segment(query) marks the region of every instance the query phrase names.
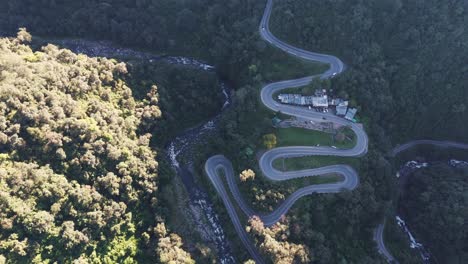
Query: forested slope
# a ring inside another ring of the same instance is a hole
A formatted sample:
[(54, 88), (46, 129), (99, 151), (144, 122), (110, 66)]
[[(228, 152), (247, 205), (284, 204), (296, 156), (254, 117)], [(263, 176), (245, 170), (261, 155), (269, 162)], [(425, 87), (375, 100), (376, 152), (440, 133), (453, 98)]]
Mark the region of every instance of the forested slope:
[[(331, 87), (358, 106), (360, 116), (370, 137), (369, 154), (358, 161), (361, 186), (354, 192), (335, 195), (320, 195), (306, 198), (291, 211), (291, 241), (309, 246), (316, 263), (362, 262), (375, 263), (379, 261), (372, 238), (372, 229), (392, 207), (391, 203), (395, 193), (395, 179), (387, 154), (394, 144), (417, 138), (435, 138), (468, 141), (468, 112), (466, 108), (468, 74), (467, 61), (468, 35), (466, 31), (468, 2), (461, 0), (438, 1), (380, 0), (371, 1), (355, 0), (276, 0), (274, 6), (271, 29), (279, 38), (308, 50), (330, 53), (340, 57), (349, 66), (346, 72), (333, 80)], [(221, 127), (221, 135), (202, 148), (197, 160), (200, 165), (213, 153), (223, 153), (231, 159), (239, 172), (247, 168), (256, 169), (256, 158), (246, 150), (262, 151), (261, 136), (274, 131), (270, 124), (273, 114), (264, 110), (258, 101), (258, 87), (266, 82), (317, 73), (318, 69), (304, 70), (293, 63), (287, 65), (288, 55), (281, 56), (258, 37), (257, 30), (265, 1), (243, 0), (200, 0), (196, 1), (174, 0), (100, 1), (96, 0), (74, 1), (23, 1), (7, 0), (7, 5), (1, 11), (0, 29), (10, 32), (21, 26), (28, 26), (33, 32), (44, 35), (111, 39), (118, 42), (163, 52), (202, 57), (216, 65), (219, 72), (233, 83), (236, 90), (232, 109), (225, 113)], [(271, 190), (276, 193), (273, 185), (257, 176), (249, 191), (254, 196)], [(270, 197), (262, 203), (275, 205), (276, 201)]]
[(148, 146), (151, 134), (137, 134), (138, 129), (154, 122), (162, 114), (157, 106), (158, 98), (156, 86), (152, 87), (147, 99), (140, 101), (135, 100), (130, 89), (122, 80), (127, 71), (125, 64), (103, 58), (92, 58), (50, 45), (43, 47), (41, 51), (33, 52), (28, 44), (32, 37), (22, 29), (16, 38), (0, 38), (0, 262), (39, 263), (49, 262), (68, 263), (133, 263), (139, 259), (158, 255), (161, 262), (179, 258), (191, 263), (190, 256), (181, 249), (182, 242), (178, 235), (167, 233), (160, 213), (162, 206), (158, 202), (158, 165), (155, 152)]
[[(337, 55), (349, 66), (343, 75), (333, 79), (332, 86), (340, 95), (351, 99), (351, 103), (357, 105), (370, 139), (370, 153), (361, 162), (361, 166), (367, 163), (373, 168), (389, 161), (385, 154), (396, 144), (423, 138), (468, 141), (468, 112), (467, 108), (468, 58), (468, 35), (466, 29), (468, 22), (468, 1), (426, 1), (388, 0), (370, 1), (354, 0), (346, 1), (324, 0), (276, 0), (270, 28), (278, 37), (302, 48)], [(445, 264), (455, 260), (439, 258), (457, 255), (461, 259), (466, 249), (457, 246), (466, 242), (463, 232), (454, 233), (460, 227), (460, 219), (464, 218), (463, 200), (459, 192), (463, 186), (456, 172), (428, 171), (424, 174), (427, 178), (419, 176), (411, 186), (407, 212), (413, 212), (413, 222), (409, 224), (416, 227), (415, 233), (420, 241), (433, 249), (436, 259)], [(371, 188), (396, 192), (389, 183), (382, 187), (376, 181)], [(369, 188), (360, 169), (361, 183), (360, 190)], [(374, 180), (379, 178), (384, 171), (376, 171), (368, 175)], [(312, 224), (311, 228), (318, 227), (322, 231), (330, 226), (329, 220), (324, 227)], [(320, 216), (311, 216), (299, 222), (306, 223)], [(335, 222), (339, 216), (324, 218)], [(392, 183), (396, 180), (388, 171)], [(318, 239), (311, 236), (306, 242)], [(387, 214), (391, 214), (392, 209), (386, 209)], [(374, 156), (375, 150), (382, 157)], [(440, 152), (439, 148), (428, 152)], [(454, 246), (447, 249), (443, 244)], [(338, 213), (339, 203), (334, 208)], [(376, 159), (377, 164), (370, 164)], [(446, 198), (453, 202), (446, 203)], [(451, 191), (446, 190), (458, 186)], [(380, 190), (375, 195), (380, 196)]]
[[(391, 137), (393, 142), (401, 142), (409, 138), (421, 137), (448, 138), (466, 141), (467, 129), (455, 125), (468, 119), (466, 100), (468, 96), (464, 85), (468, 80), (467, 56), (468, 35), (464, 27), (468, 22), (468, 3), (462, 0), (436, 1), (381, 0), (377, 1), (285, 0), (275, 2), (272, 18), (272, 30), (281, 38), (306, 49), (332, 53), (338, 55), (350, 66), (347, 74), (337, 79), (334, 86), (356, 100), (360, 110), (373, 120), (371, 132), (381, 139), (381, 145), (389, 146), (387, 136)], [(238, 84), (243, 84), (249, 76), (248, 66), (258, 64), (266, 45), (256, 35), (257, 25), (264, 5), (264, 1), (228, 1), (224, 3), (213, 0), (187, 1), (156, 1), (140, 0), (132, 2), (122, 1), (105, 2), (94, 0), (87, 0), (81, 3), (49, 1), (8, 1), (7, 8), (0, 11), (5, 18), (0, 23), (0, 28), (7, 31), (15, 30), (19, 26), (26, 26), (38, 34), (110, 39), (118, 42), (164, 52), (197, 55), (210, 59), (225, 77)]]
[(401, 210), (411, 229), (430, 251), (434, 255), (433, 259), (439, 263), (464, 263), (468, 262), (468, 228), (466, 220), (468, 217), (468, 200), (466, 192), (468, 189), (468, 167), (455, 168), (442, 164), (429, 169), (418, 171), (408, 179), (408, 183), (405, 191), (405, 195), (400, 199)]
[(0, 21), (0, 28), (8, 32), (13, 32), (19, 27), (27, 27), (33, 34), (55, 36), (80, 37), (111, 40), (129, 46), (136, 46), (163, 53), (168, 53), (208, 59), (218, 67), (218, 71), (231, 80), (236, 83), (240, 75), (247, 73), (246, 65), (258, 57), (258, 53), (267, 46), (256, 37), (257, 28), (265, 1), (247, 0), (201, 0), (197, 1), (173, 0), (101, 1), (97, 0), (69, 1), (57, 1), (53, 0), (41, 1), (28, 0), (24, 1), (7, 0), (0, 13), (5, 18)]
[(348, 72), (333, 83), (334, 87), (355, 99), (363, 115), (371, 118), (369, 133), (375, 137), (382, 146), (388, 146), (389, 138), (395, 143), (402, 143), (407, 140), (418, 138), (437, 138), (467, 141), (468, 127), (458, 125), (468, 123), (467, 97), (468, 68), (467, 63), (468, 35), (466, 28), (468, 21), (468, 2), (461, 0), (442, 1), (430, 0), (426, 1), (390, 0), (369, 1), (355, 0), (346, 1), (324, 0), (284, 0), (275, 2), (275, 10), (272, 16), (272, 31), (280, 37), (308, 50), (315, 50), (339, 55), (349, 66)]

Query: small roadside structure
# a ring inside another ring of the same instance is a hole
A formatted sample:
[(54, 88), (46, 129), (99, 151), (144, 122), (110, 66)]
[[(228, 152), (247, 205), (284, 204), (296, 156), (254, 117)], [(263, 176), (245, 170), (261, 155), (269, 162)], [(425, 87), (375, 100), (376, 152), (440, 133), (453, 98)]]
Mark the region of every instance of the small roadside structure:
[(347, 102), (340, 98), (333, 98), (329, 99), (329, 105), (332, 106), (337, 106), (345, 102)]
[(329, 103), (327, 95), (317, 96), (304, 96), (300, 94), (281, 94), (277, 96), (281, 103), (288, 104), (299, 105), (308, 106), (306, 105), (311, 105), (315, 107), (325, 107), (325, 108), (329, 106)]
[(355, 108), (352, 108), (348, 109), (348, 110), (345, 116), (345, 119), (352, 121), (356, 120), (354, 119), (357, 112), (357, 109)]
[(321, 97), (312, 97), (312, 105), (315, 107), (328, 107), (328, 99), (326, 95), (325, 95)]
[(345, 116), (347, 112), (348, 108), (348, 101), (346, 101), (339, 103), (336, 107), (336, 114), (339, 116)]
[(326, 95), (326, 90), (324, 89), (316, 89), (314, 93), (315, 96), (318, 97), (322, 97)]
[(291, 104), (302, 105), (306, 103), (300, 94), (280, 94), (279, 96), (278, 94), (278, 99), (282, 102), (280, 103)]
[(274, 127), (276, 127), (280, 124), (282, 120), (279, 118), (275, 116), (276, 117), (272, 118), (272, 123)]

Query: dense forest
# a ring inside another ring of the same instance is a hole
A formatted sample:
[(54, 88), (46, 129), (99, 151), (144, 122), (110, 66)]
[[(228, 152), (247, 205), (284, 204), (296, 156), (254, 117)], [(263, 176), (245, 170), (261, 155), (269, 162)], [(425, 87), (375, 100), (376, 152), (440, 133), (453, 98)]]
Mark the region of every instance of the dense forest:
[(236, 83), (240, 75), (247, 76), (247, 65), (258, 58), (258, 53), (265, 49), (266, 45), (256, 37), (257, 26), (264, 7), (264, 1), (246, 0), (230, 0), (226, 1), (210, 0), (189, 1), (183, 0), (162, 0), (110, 1), (88, 0), (77, 2), (48, 0), (39, 2), (33, 0), (21, 1), (7, 0), (0, 12), (5, 19), (0, 20), (0, 28), (7, 33), (14, 33), (18, 27), (26, 26), (33, 34), (50, 36), (75, 37), (81, 37), (112, 40), (118, 43), (133, 46), (150, 49), (157, 52), (206, 58), (218, 66), (218, 70), (225, 77)]
[(143, 99), (145, 98), (151, 84), (157, 83), (159, 99), (158, 105), (163, 113), (159, 121), (154, 124), (150, 128), (153, 134), (158, 135), (153, 139), (157, 146), (163, 146), (178, 133), (184, 129), (192, 127), (216, 115), (222, 106), (223, 98), (221, 87), (221, 82), (215, 73), (211, 71), (203, 71), (199, 69), (181, 66), (163, 62), (146, 63), (139, 61), (133, 61), (127, 64), (128, 73), (125, 78), (134, 92), (135, 97)]
[[(284, 0), (275, 2), (271, 28), (279, 37), (306, 49), (337, 54), (350, 66), (345, 76), (338, 78), (334, 86), (355, 98), (365, 115), (377, 121), (369, 124), (382, 146), (387, 146), (386, 136), (398, 143), (412, 137), (433, 137), (463, 140), (468, 131), (455, 125), (467, 121), (466, 103), (463, 99), (468, 97), (464, 85), (467, 81), (466, 52), (468, 35), (463, 27), (468, 23), (466, 14), (468, 7), (467, 1), (457, 0), (440, 2), (435, 0), (414, 2), (402, 0), (353, 1), (308, 1)], [(43, 35), (81, 37), (110, 39), (125, 44), (147, 48), (161, 52), (176, 52), (180, 55), (184, 54), (197, 55), (210, 59), (218, 68), (222, 75), (237, 84), (244, 84), (251, 80), (251, 65), (259, 64), (266, 46), (258, 37), (256, 32), (264, 1), (229, 1), (222, 3), (212, 0), (188, 1), (114, 1), (110, 3), (93, 0), (78, 3), (50, 1), (8, 1), (7, 8), (2, 9), (4, 20), (0, 21), (0, 28), (7, 32), (12, 32), (20, 26), (27, 26), (31, 32)]]
[(464, 166), (459, 168), (455, 168), (444, 164), (440, 164), (430, 169), (426, 169), (418, 171), (409, 178), (404, 193), (400, 201), (402, 213), (414, 233), (419, 239), (425, 243), (437, 263), (466, 263), (468, 260), (468, 229), (466, 219), (468, 219), (468, 201), (466, 191), (468, 188), (468, 167)]
[(165, 229), (162, 207), (158, 201), (158, 164), (155, 152), (149, 147), (150, 133), (137, 133), (153, 123), (160, 117), (157, 87), (152, 86), (145, 100), (135, 100), (130, 89), (122, 79), (127, 73), (126, 65), (107, 58), (92, 58), (50, 45), (35, 52), (28, 46), (32, 36), (22, 28), (16, 38), (5, 38), (0, 40), (0, 138), (1, 144), (0, 164), (0, 261), (31, 263), (58, 262), (63, 263), (134, 263), (138, 259), (156, 256), (164, 263), (179, 259), (191, 263), (191, 258), (182, 248), (181, 238)]
[[(338, 55), (347, 65), (347, 71), (327, 85), (344, 97), (350, 98), (358, 107), (360, 117), (370, 138), (369, 153), (360, 160), (336, 160), (319, 159), (298, 161), (296, 165), (304, 168), (344, 162), (351, 164), (359, 171), (361, 186), (353, 192), (316, 195), (302, 199), (289, 213), (288, 227), (276, 233), (270, 230), (256, 229), (252, 232), (260, 246), (268, 241), (274, 246), (289, 241), (292, 249), (301, 254), (295, 260), (318, 263), (384, 263), (377, 253), (372, 239), (372, 230), (383, 218), (394, 210), (397, 193), (392, 161), (387, 155), (392, 146), (410, 139), (427, 138), (448, 139), (468, 142), (468, 124), (467, 93), (466, 84), (468, 80), (467, 55), (468, 35), (465, 27), (468, 23), (468, 2), (461, 0), (440, 1), (378, 0), (275, 0), (271, 28), (278, 37), (305, 49)], [(295, 181), (280, 186), (264, 179), (260, 174), (255, 155), (276, 144), (264, 142), (264, 135), (276, 135), (279, 145), (282, 139), (271, 123), (272, 117), (289, 118), (278, 113), (270, 113), (258, 101), (260, 87), (267, 82), (308, 75), (323, 71), (324, 65), (309, 64), (293, 59), (269, 46), (258, 37), (257, 28), (266, 1), (242, 0), (219, 1), (214, 0), (108, 1), (89, 0), (81, 1), (9, 1), (1, 11), (0, 30), (10, 34), (25, 25), (34, 33), (46, 36), (104, 39), (161, 53), (193, 56), (203, 58), (216, 66), (218, 74), (232, 85), (234, 106), (225, 113), (220, 128), (220, 135), (201, 147), (196, 159), (198, 180), (210, 188), (202, 170), (204, 162), (209, 155), (222, 153), (232, 160), (236, 171), (252, 170), (257, 176), (253, 179), (238, 184), (254, 207), (265, 210), (273, 207), (287, 195), (307, 182)], [(155, 107), (154, 103), (172, 112), (155, 124), (146, 117), (134, 133), (144, 132), (143, 127), (159, 129), (162, 138), (167, 138), (181, 126), (174, 121), (184, 119), (190, 123), (184, 112), (197, 113), (199, 122), (217, 107), (210, 101), (208, 112), (193, 107), (202, 102), (200, 93), (194, 92), (186, 98), (181, 95), (190, 91), (188, 87), (176, 96), (166, 96), (158, 100), (148, 99), (146, 108)], [(147, 91), (156, 77), (148, 77), (154, 69), (144, 64), (133, 79), (122, 73), (114, 73), (133, 86), (145, 86)], [(147, 183), (138, 175), (131, 191), (138, 193), (130, 197), (146, 197)], [(64, 175), (74, 167), (54, 156), (59, 161), (49, 169), (55, 173)], [(18, 159), (34, 154), (40, 167), (41, 155), (28, 148), (28, 154), (15, 150), (14, 154)], [(91, 185), (94, 176), (82, 170), (77, 179)], [(428, 240), (437, 238), (441, 230), (426, 228)], [(99, 162), (99, 168), (111, 169), (114, 163)], [(177, 82), (177, 71), (170, 69), (166, 71), (173, 75), (170, 82)], [(272, 238), (283, 233), (289, 234), (280, 239), (266, 240), (266, 233)], [(141, 103), (135, 102), (133, 115), (138, 116)], [(436, 206), (446, 196), (432, 196)], [(44, 144), (46, 151), (52, 151), (46, 143), (35, 140), (33, 144)], [(170, 238), (170, 242), (180, 245), (180, 240)], [(193, 108), (178, 107), (187, 102)], [(277, 256), (263, 250), (273, 260)], [(69, 161), (68, 148), (62, 147)], [(137, 98), (144, 101), (147, 92)], [(216, 98), (217, 94), (209, 93), (209, 98)], [(127, 189), (120, 191), (127, 195)]]
[[(378, 148), (380, 153), (386, 153), (391, 147), (409, 140), (424, 138), (447, 139), (468, 142), (468, 127), (463, 125), (468, 122), (467, 99), (468, 68), (466, 64), (468, 36), (466, 29), (468, 21), (468, 3), (464, 1), (359, 1), (319, 1), (284, 0), (275, 2), (271, 28), (277, 36), (305, 49), (338, 55), (349, 67), (343, 75), (333, 80), (332, 85), (340, 93), (355, 99), (373, 145), (368, 156), (372, 160), (372, 148)], [(438, 256), (454, 256), (445, 247), (453, 243), (466, 244), (466, 239), (461, 232), (444, 240), (434, 241), (452, 230), (464, 230), (455, 219), (467, 219), (462, 208), (463, 199), (454, 189), (453, 203), (447, 202), (449, 193), (444, 184), (455, 187), (456, 173), (429, 169), (427, 174), (436, 176), (425, 178), (420, 176), (408, 193), (411, 207), (405, 207), (416, 216), (410, 222), (420, 240), (430, 246), (434, 243), (435, 262), (452, 263), (453, 259), (445, 259)], [(454, 249), (460, 261), (467, 251), (466, 247)], [(379, 189), (375, 182), (367, 186), (365, 177), (361, 188)], [(311, 216), (312, 230), (321, 224), (315, 220), (321, 216)], [(314, 241), (313, 237), (302, 237), (308, 232), (301, 232), (301, 241)], [(379, 178), (379, 172), (369, 174), (374, 180)], [(318, 249), (323, 247), (315, 243), (309, 247)], [(379, 162), (387, 162), (388, 158), (379, 157)], [(466, 193), (466, 187), (456, 187), (460, 191)], [(430, 189), (423, 194), (417, 188)], [(333, 208), (338, 211), (342, 203), (338, 203)], [(308, 223), (307, 219), (301, 218), (300, 224)], [(450, 216), (443, 214), (444, 210), (450, 210)], [(407, 263), (416, 261), (412, 258), (406, 258)], [(330, 215), (326, 219), (341, 219)], [(320, 231), (328, 229), (328, 222)], [(363, 159), (360, 166), (369, 162)], [(390, 184), (383, 188), (392, 190)], [(317, 199), (311, 199), (313, 207)], [(352, 231), (360, 228), (353, 225)], [(436, 154), (440, 149), (432, 149)], [(321, 203), (319, 207), (330, 205)], [(377, 167), (369, 163), (371, 168)], [(374, 195), (379, 196), (379, 191)]]
[(462, 0), (444, 1), (429, 0), (425, 1), (385, 0), (371, 1), (353, 0), (349, 1), (295, 0), (276, 1), (272, 24), (273, 32), (279, 37), (303, 48), (338, 55), (349, 67), (348, 71), (334, 83), (335, 88), (342, 90), (358, 101), (360, 109), (370, 120), (368, 133), (375, 135), (378, 145), (385, 147), (392, 141), (394, 144), (417, 138), (436, 138), (457, 140), (467, 142), (468, 127), (458, 125), (468, 122), (467, 97), (468, 69), (466, 63), (468, 59), (468, 35), (465, 28), (468, 23), (468, 3)]

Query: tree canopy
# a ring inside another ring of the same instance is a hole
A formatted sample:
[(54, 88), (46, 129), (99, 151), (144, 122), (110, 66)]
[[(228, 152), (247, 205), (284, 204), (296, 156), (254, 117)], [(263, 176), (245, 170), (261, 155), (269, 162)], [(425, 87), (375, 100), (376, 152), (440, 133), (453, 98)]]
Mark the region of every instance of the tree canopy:
[[(139, 128), (155, 121), (161, 114), (157, 104), (157, 88), (153, 86), (147, 100), (137, 101), (133, 98), (131, 90), (121, 78), (127, 73), (126, 65), (111, 59), (101, 58), (92, 58), (50, 45), (34, 52), (28, 45), (32, 37), (22, 28), (17, 38), (0, 38), (0, 257), (12, 262), (41, 263), (45, 262), (76, 263), (102, 262), (109, 263), (134, 263), (141, 252), (137, 249), (142, 245), (157, 248), (155, 232), (145, 233), (157, 220), (160, 208), (157, 198), (158, 180), (156, 154), (149, 146), (150, 134), (139, 133)], [(134, 218), (146, 206), (153, 215), (148, 220)], [(180, 238), (175, 246), (179, 248), (182, 244)]]
[(468, 190), (468, 167), (454, 168), (444, 164), (441, 164), (431, 168), (422, 170), (416, 172), (408, 178), (408, 182), (403, 195), (400, 200), (401, 210), (411, 230), (420, 242), (421, 241), (428, 248), (438, 262), (445, 263), (464, 263), (468, 261), (468, 253), (467, 249), (468, 241), (468, 229), (466, 219), (468, 219), (468, 202), (466, 190)]

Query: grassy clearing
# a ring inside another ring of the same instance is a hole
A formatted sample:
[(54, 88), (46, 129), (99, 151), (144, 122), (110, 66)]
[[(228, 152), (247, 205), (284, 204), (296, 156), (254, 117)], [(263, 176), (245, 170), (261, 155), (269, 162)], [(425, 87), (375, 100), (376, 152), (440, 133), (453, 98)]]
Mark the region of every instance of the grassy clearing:
[(316, 146), (317, 144), (330, 146), (333, 145), (333, 135), (318, 131), (302, 129), (303, 128), (285, 128), (283, 129), (279, 129), (276, 134), (277, 136), (277, 142), (278, 146)]
[(347, 148), (351, 148), (355, 146), (357, 141), (357, 138), (353, 131), (350, 128), (346, 127), (339, 132), (342, 132), (345, 136), (345, 140), (341, 142), (340, 142), (336, 140), (335, 146), (346, 149)]
[(318, 146), (316, 145), (325, 146), (335, 146), (339, 148), (352, 148), (356, 143), (356, 138), (352, 130), (348, 128), (343, 129), (342, 133), (345, 133), (346, 139), (342, 142), (338, 142), (335, 138), (333, 134), (312, 130), (300, 128), (293, 128), (288, 128), (278, 129), (277, 134), (277, 142), (278, 146)]

